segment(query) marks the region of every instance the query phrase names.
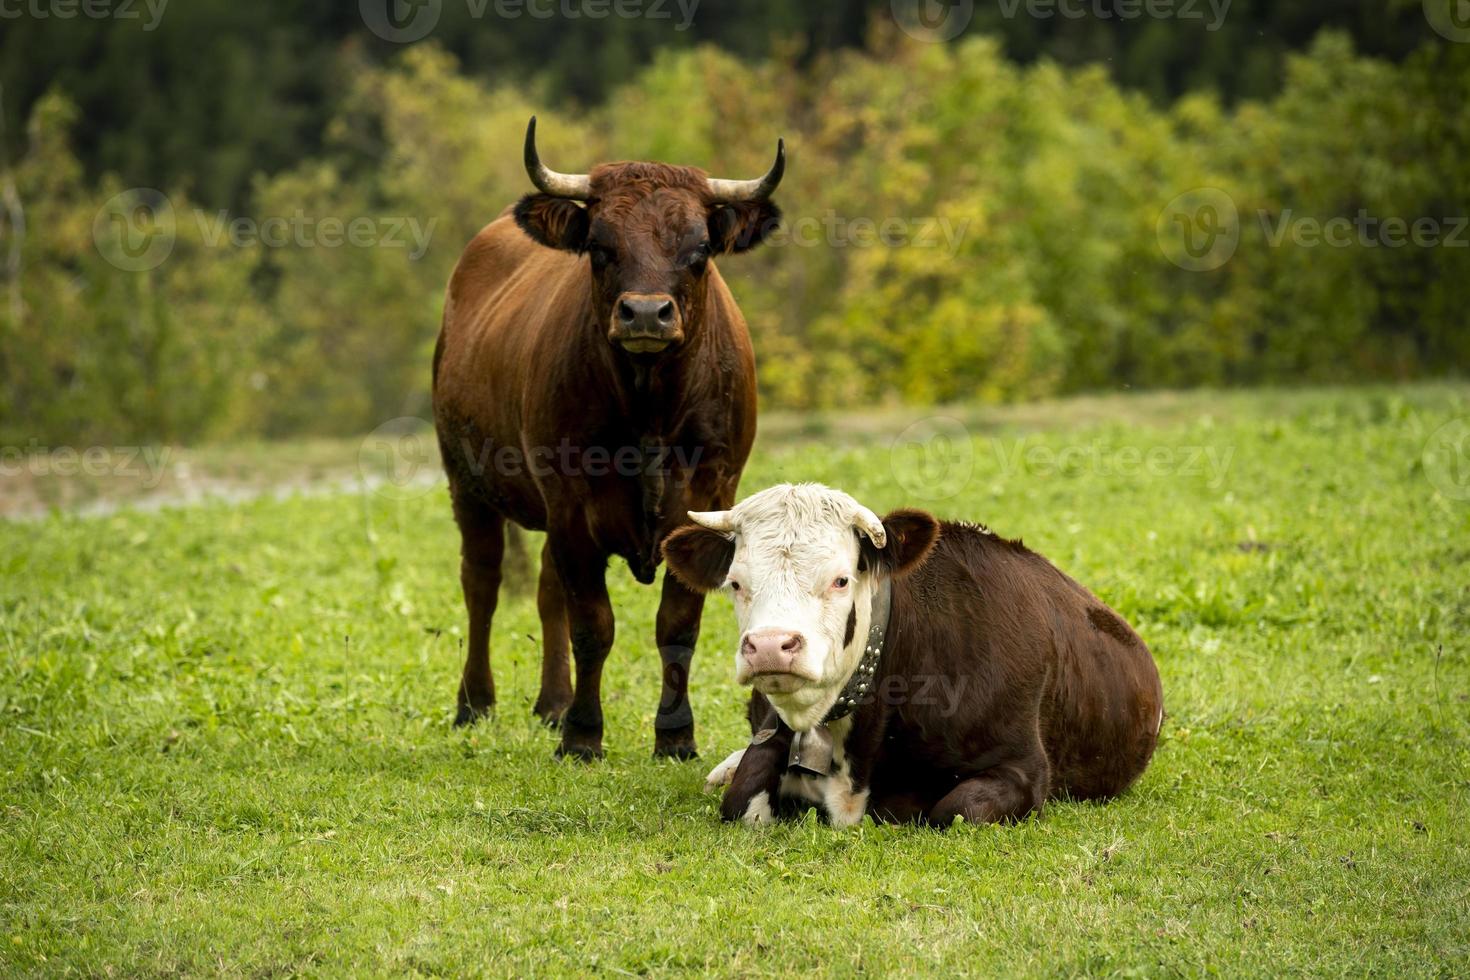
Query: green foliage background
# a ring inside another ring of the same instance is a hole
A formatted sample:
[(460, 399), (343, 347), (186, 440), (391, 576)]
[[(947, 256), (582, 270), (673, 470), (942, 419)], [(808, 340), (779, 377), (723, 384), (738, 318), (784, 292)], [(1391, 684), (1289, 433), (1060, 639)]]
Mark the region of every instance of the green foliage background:
[[(338, 85), (309, 157), (254, 178), (245, 210), (220, 210), (227, 195), (180, 180), (162, 187), (178, 221), (173, 253), (155, 270), (125, 271), (104, 260), (108, 231), (94, 235), (99, 207), (129, 185), (117, 175), (90, 176), (78, 143), (96, 140), (63, 84), (33, 104), (21, 153), (5, 171), (5, 290), (0, 306), (0, 440), (10, 444), (134, 440), (181, 441), (361, 432), (399, 415), (426, 415), (430, 357), (444, 283), (464, 242), (527, 189), (519, 148), (528, 115), (540, 113), (543, 156), (556, 168), (575, 171), (606, 159), (657, 158), (731, 175), (756, 174), (768, 165), (777, 134), (787, 137), (792, 163), (779, 197), (792, 228), (838, 226), (842, 238), (806, 234), (720, 264), (753, 326), (766, 407), (842, 407), (892, 402), (1003, 401), (1106, 388), (1386, 379), (1461, 372), (1470, 364), (1470, 248), (1272, 245), (1269, 234), (1283, 218), (1434, 218), (1446, 234), (1470, 208), (1470, 46), (1434, 39), (1396, 62), (1361, 55), (1347, 33), (1328, 31), (1287, 61), (1275, 95), (1229, 101), (1209, 87), (1170, 98), (1122, 86), (1104, 66), (1008, 58), (999, 39), (969, 33), (951, 44), (921, 43), (875, 20), (864, 46), (745, 59), (713, 46), (664, 49), (595, 104), (550, 111), (546, 83), (487, 80), (435, 42), (381, 60), (350, 44), (333, 54)], [(409, 247), (234, 246), (210, 230), (233, 217), (409, 221), (432, 234), (421, 257)], [(1171, 200), (1203, 187), (1222, 190), (1239, 213), (1239, 244), (1230, 260), (1212, 271), (1188, 271), (1165, 257), (1158, 226)], [(954, 248), (847, 243), (856, 222), (895, 219), (916, 233), (946, 226), (958, 234)]]

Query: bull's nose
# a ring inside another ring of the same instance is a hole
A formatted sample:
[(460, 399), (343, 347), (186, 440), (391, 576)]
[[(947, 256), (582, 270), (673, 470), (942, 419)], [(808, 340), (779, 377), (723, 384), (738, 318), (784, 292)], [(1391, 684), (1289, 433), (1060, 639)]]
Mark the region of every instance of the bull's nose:
[(674, 304), (670, 299), (662, 297), (650, 298), (625, 298), (618, 303), (618, 314), (620, 322), (631, 332), (659, 333), (672, 327), (674, 319)]
[(671, 296), (664, 294), (629, 294), (620, 297), (614, 308), (611, 338), (626, 348), (639, 353), (659, 350), (682, 339), (678, 309)]
[(789, 673), (797, 657), (805, 646), (804, 637), (799, 633), (771, 629), (748, 632), (742, 640), (741, 653), (753, 674), (772, 673)]

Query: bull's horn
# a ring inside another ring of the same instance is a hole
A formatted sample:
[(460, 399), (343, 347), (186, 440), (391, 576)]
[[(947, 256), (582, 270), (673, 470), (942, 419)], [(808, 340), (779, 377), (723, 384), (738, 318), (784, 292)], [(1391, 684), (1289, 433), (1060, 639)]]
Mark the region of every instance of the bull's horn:
[(591, 194), (590, 177), (585, 174), (563, 174), (551, 170), (541, 163), (535, 141), (537, 117), (531, 116), (527, 129), (524, 148), (524, 161), (527, 172), (533, 184), (542, 192), (552, 196), (576, 200), (587, 200)]
[(736, 530), (732, 512), (728, 511), (700, 512), (689, 511), (688, 515), (691, 521), (710, 530), (728, 534)]
[(858, 529), (870, 539), (874, 546), (881, 549), (886, 545), (886, 531), (877, 515), (872, 511), (860, 504), (855, 507), (854, 523)]
[(711, 178), (707, 181), (711, 200), (717, 203), (735, 203), (765, 200), (775, 192), (784, 175), (785, 165), (784, 138), (778, 141), (778, 147), (775, 161), (770, 170), (762, 177), (750, 180), (728, 180)]

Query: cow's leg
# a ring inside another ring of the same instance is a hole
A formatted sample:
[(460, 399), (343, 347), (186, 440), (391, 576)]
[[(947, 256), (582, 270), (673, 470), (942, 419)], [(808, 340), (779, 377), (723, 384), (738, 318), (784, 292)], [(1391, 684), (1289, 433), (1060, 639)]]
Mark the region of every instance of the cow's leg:
[(742, 821), (749, 824), (762, 824), (774, 821), (780, 812), (780, 792), (793, 734), (791, 730), (779, 724), (771, 735), (759, 743), (753, 742), (744, 751), (721, 801), (721, 814), (724, 821)]
[(537, 601), (542, 629), (543, 652), (540, 691), (533, 710), (544, 723), (553, 727), (559, 726), (572, 701), (573, 692), (570, 674), (570, 640), (566, 596), (556, 569), (548, 542), (542, 549)]
[(929, 823), (942, 827), (949, 826), (957, 816), (969, 823), (990, 823), (1019, 820), (1040, 809), (1047, 795), (1049, 780), (1049, 766), (1044, 757), (994, 767), (981, 775), (962, 781), (931, 809), (927, 818)]
[(669, 571), (665, 569), (661, 599), (656, 620), (656, 639), (662, 663), (662, 692), (655, 720), (655, 756), (687, 760), (697, 757), (693, 716), (687, 693), (689, 672), (700, 627), (704, 597), (685, 588)]
[(605, 581), (606, 560), (594, 546), (577, 538), (567, 538), (553, 532), (549, 537), (554, 566), (563, 588), (576, 675), (575, 691), (563, 719), (561, 743), (555, 754), (586, 760), (601, 758), (603, 723), (600, 690), (603, 666), (614, 641), (615, 626), (612, 608)]
[(495, 702), (494, 682), (489, 657), (489, 638), (501, 580), (501, 565), (504, 549), (504, 517), (477, 501), (463, 496), (453, 498), (454, 513), (462, 536), (461, 582), (469, 621), (465, 664), (457, 699), (456, 725), (470, 724), (489, 713)]

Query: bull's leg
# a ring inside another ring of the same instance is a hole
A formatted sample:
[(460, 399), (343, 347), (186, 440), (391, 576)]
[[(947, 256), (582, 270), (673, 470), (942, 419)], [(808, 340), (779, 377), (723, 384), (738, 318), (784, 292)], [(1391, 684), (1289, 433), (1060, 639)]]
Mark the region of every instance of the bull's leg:
[(543, 654), (540, 691), (533, 710), (545, 724), (555, 727), (560, 725), (572, 701), (573, 692), (570, 674), (570, 641), (566, 598), (548, 543), (542, 549), (537, 601), (542, 629)]
[(656, 622), (656, 639), (662, 663), (662, 691), (655, 722), (655, 756), (687, 760), (697, 757), (692, 710), (688, 700), (688, 678), (701, 621), (704, 597), (685, 588), (669, 571), (665, 570)]
[(494, 682), (489, 657), (489, 638), (501, 580), (501, 565), (504, 549), (504, 518), (484, 505), (464, 497), (454, 497), (454, 512), (462, 537), (461, 582), (469, 620), (466, 657), (457, 699), (456, 725), (470, 724), (489, 713), (495, 702)]
[(600, 691), (603, 666), (613, 643), (615, 628), (612, 608), (605, 581), (606, 561), (589, 543), (575, 544), (552, 533), (550, 545), (554, 565), (564, 590), (576, 676), (575, 691), (563, 719), (561, 743), (556, 753), (559, 757), (569, 756), (583, 760), (601, 759), (603, 724)]
[(1044, 757), (995, 766), (983, 774), (961, 782), (930, 810), (926, 821), (938, 827), (950, 826), (956, 816), (969, 823), (991, 823), (1019, 820), (1040, 809), (1048, 792), (1049, 766)]

